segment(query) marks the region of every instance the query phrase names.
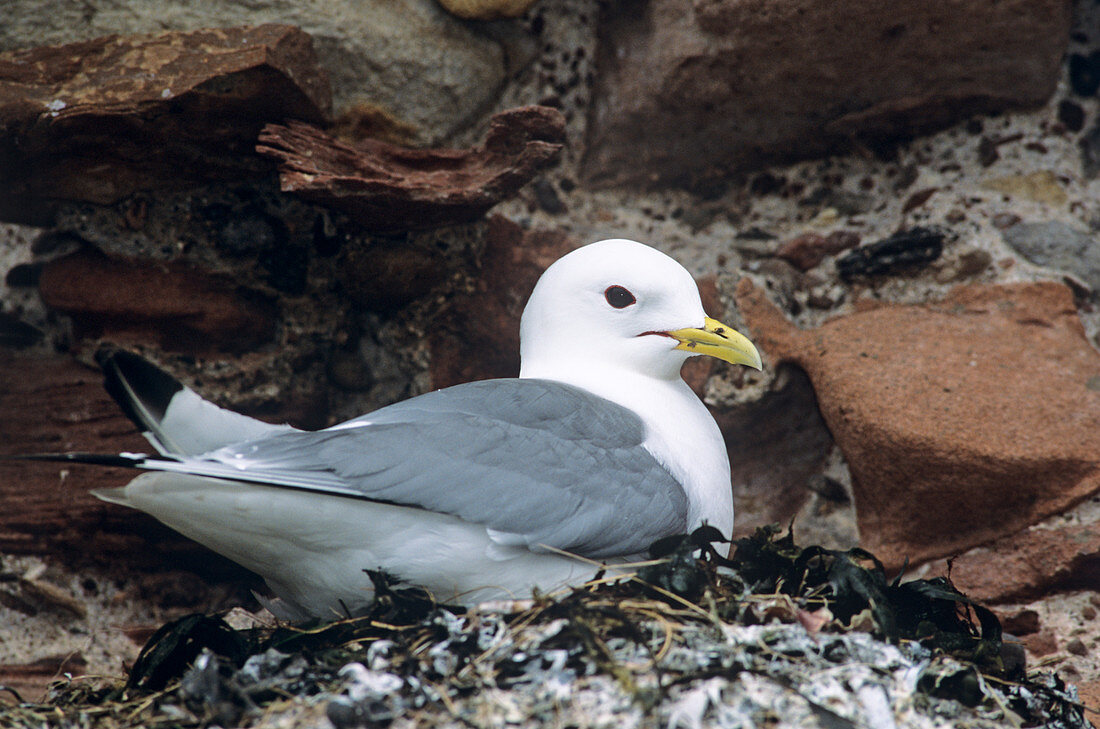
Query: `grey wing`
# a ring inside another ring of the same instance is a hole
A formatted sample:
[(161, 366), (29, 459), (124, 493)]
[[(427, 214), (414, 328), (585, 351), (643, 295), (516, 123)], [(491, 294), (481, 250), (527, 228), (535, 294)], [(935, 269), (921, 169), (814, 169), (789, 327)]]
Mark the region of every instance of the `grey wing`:
[(498, 541), (537, 549), (544, 545), (596, 558), (643, 552), (653, 541), (687, 529), (687, 499), (682, 487), (643, 446), (645, 426), (636, 413), (572, 386), (541, 380), (491, 380), (461, 385), (420, 396), (323, 431), (281, 433), (214, 451), (205, 457), (231, 465), (249, 480), (263, 481), (264, 472), (293, 476), (272, 480), (287, 486), (352, 495), (446, 513), (486, 526)]

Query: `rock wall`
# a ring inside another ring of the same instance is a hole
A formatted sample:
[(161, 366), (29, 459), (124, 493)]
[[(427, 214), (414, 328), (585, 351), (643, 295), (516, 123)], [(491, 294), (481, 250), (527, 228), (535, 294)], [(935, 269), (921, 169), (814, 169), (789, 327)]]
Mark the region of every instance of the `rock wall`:
[(523, 41), (518, 34), (503, 26), (499, 36), (451, 16), (432, 0), (400, 0), (396, 2), (283, 2), (268, 0), (243, 4), (227, 0), (197, 4), (179, 0), (149, 5), (139, 0), (123, 2), (81, 2), (65, 0), (52, 4), (48, 13), (34, 0), (13, 0), (5, 5), (5, 21), (0, 30), (0, 50), (57, 45), (115, 34), (128, 36), (163, 32), (260, 25), (272, 23), (296, 26), (312, 37), (317, 54), (329, 74), (337, 113), (351, 121), (369, 111), (402, 121), (400, 128), (413, 139), (425, 141), (439, 140), (475, 120), (476, 115), (491, 107), (510, 69), (509, 65)]
[(662, 179), (692, 179), (731, 168), (748, 168), (800, 154), (833, 151), (857, 139), (868, 145), (943, 125), (967, 115), (1042, 103), (1054, 89), (1070, 23), (1070, 4), (1063, 0), (999, 2), (813, 2), (809, 0), (660, 0), (655, 2), (611, 4), (601, 26), (598, 84), (592, 101), (585, 176), (602, 184), (644, 183), (652, 174)]
[[(765, 353), (763, 374), (693, 360), (684, 374), (712, 409), (729, 444), (739, 529), (792, 520), (802, 540), (873, 548), (893, 568), (955, 556), (960, 587), (1007, 602), (1083, 587), (1095, 575), (1100, 417), (1096, 249), (1100, 218), (1099, 14), (1093, 3), (948, 2), (891, 4), (656, 0), (602, 4), (587, 0), (517, 6), (464, 4), (455, 17), (433, 2), (188, 4), (61, 2), (47, 15), (35, 3), (11, 0), (0, 33), (0, 378), (0, 437), (4, 451), (143, 448), (98, 388), (90, 356), (105, 344), (140, 351), (221, 404), (264, 418), (317, 428), (434, 387), (516, 372), (518, 317), (535, 278), (559, 254), (599, 237), (626, 236), (649, 242), (679, 258), (698, 276), (709, 312), (746, 328)], [(219, 578), (231, 570), (140, 516), (102, 505), (86, 493), (125, 476), (0, 462), (0, 551), (154, 571), (186, 566)], [(1000, 556), (1014, 561), (998, 586), (986, 578)], [(1060, 518), (1073, 526), (1055, 551), (1048, 541)], [(1033, 551), (1045, 555), (1042, 569), (1025, 568)]]

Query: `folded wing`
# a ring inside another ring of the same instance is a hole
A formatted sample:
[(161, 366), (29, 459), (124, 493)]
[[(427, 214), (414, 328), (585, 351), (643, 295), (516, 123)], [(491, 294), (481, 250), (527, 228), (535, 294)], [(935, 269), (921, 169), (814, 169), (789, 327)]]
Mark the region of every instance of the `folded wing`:
[(437, 391), (386, 408), (326, 430), (278, 432), (197, 456), (168, 460), (149, 459), (142, 467), (259, 483), (416, 507), (456, 516), (487, 528), (495, 541), (540, 551), (549, 546), (595, 558), (641, 553), (655, 540), (687, 528), (687, 499), (682, 488), (644, 447), (644, 423), (631, 411), (579, 389), (553, 381), (529, 380), (487, 380)]

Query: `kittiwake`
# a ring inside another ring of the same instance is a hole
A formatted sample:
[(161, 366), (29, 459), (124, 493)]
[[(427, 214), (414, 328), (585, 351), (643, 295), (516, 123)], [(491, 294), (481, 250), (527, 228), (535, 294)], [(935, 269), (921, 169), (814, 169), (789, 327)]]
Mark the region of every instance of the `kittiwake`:
[(217, 407), (138, 356), (119, 351), (102, 358), (107, 388), (159, 453), (63, 457), (148, 470), (124, 487), (94, 492), (99, 498), (146, 512), (177, 531), (261, 575), (277, 598), (277, 608), (285, 618), (328, 617), (363, 612), (373, 601), (372, 571), (430, 591), (438, 601), (471, 604), (490, 599), (519, 598), (590, 579), (600, 562), (622, 562), (640, 557), (653, 541), (707, 524), (730, 536), (734, 515), (728, 451), (714, 419), (679, 374), (685, 359), (702, 354), (760, 369), (760, 357), (749, 339), (705, 314), (694, 279), (675, 259), (638, 242), (612, 238), (582, 247), (553, 262), (536, 284), (520, 320), (520, 378), (472, 382), (424, 394), (316, 432), (269, 424)]

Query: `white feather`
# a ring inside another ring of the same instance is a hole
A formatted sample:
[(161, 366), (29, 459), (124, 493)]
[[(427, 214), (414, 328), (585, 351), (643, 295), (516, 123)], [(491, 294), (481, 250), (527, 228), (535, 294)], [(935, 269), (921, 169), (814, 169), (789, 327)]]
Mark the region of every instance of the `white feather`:
[(443, 602), (473, 604), (489, 599), (529, 597), (535, 585), (545, 592), (589, 578), (596, 571), (590, 563), (554, 554), (537, 554), (523, 547), (510, 547), (493, 542), (485, 528), (445, 514), (323, 494), (171, 473), (156, 472), (140, 475), (123, 488), (97, 493), (100, 497), (144, 511), (179, 532), (263, 576), (276, 595), (309, 615), (342, 615), (345, 608), (353, 614), (368, 606), (373, 598), (373, 583), (364, 570), (381, 570), (400, 578), (403, 583), (422, 586)]

